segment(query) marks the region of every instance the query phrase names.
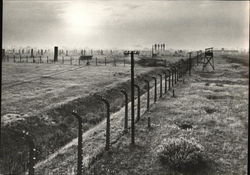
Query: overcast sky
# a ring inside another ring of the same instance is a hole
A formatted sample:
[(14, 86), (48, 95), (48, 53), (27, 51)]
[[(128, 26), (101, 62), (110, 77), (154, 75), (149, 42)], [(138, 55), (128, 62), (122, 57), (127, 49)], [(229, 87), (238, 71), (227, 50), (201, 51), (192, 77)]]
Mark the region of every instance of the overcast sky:
[(77, 0), (3, 0), (3, 43), (5, 47), (14, 46), (22, 46), (51, 47), (58, 45), (59, 47), (104, 48), (124, 48), (122, 49), (151, 47), (153, 43), (166, 43), (168, 48), (204, 49), (211, 46), (219, 48), (223, 47), (228, 48), (249, 48), (249, 1), (243, 1), (239, 2), (229, 1), (144, 1), (140, 0), (122, 1), (113, 1), (101, 0), (97, 1)]

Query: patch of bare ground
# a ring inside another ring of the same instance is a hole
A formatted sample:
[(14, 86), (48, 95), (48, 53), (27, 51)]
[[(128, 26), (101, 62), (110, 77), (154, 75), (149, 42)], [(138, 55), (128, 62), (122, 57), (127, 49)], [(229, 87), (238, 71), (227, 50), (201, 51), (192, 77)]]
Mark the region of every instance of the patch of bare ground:
[[(208, 86), (206, 80), (210, 79), (210, 75), (204, 78), (204, 74), (199, 67), (194, 70), (195, 74), (185, 80), (185, 84), (180, 83), (175, 89), (176, 94), (176, 98), (172, 98), (170, 95), (166, 95), (151, 108), (150, 112), (147, 112), (136, 125), (136, 135), (135, 146), (130, 145), (130, 135), (128, 134), (121, 137), (118, 142), (114, 144), (109, 152), (105, 152), (89, 169), (85, 170), (85, 174), (131, 174), (135, 175), (148, 174), (173, 174), (177, 175), (202, 174), (206, 175), (211, 174), (247, 174), (247, 164), (248, 114), (248, 92), (247, 79), (243, 77), (241, 79), (242, 83), (227, 83), (223, 82), (218, 86), (219, 79), (228, 79), (228, 81), (235, 82), (234, 78), (226, 77), (222, 75), (225, 68), (236, 74), (238, 74), (230, 64), (223, 59), (217, 58), (215, 61), (216, 68), (213, 74), (220, 74), (220, 77), (214, 77), (217, 81), (210, 81)], [(184, 138), (191, 141), (194, 140), (204, 148), (203, 153), (203, 161), (194, 168), (184, 170), (178, 169), (174, 169), (170, 166), (161, 162), (157, 150), (161, 146), (170, 139), (176, 139), (179, 138)], [(147, 117), (151, 117), (151, 128), (147, 127)]]

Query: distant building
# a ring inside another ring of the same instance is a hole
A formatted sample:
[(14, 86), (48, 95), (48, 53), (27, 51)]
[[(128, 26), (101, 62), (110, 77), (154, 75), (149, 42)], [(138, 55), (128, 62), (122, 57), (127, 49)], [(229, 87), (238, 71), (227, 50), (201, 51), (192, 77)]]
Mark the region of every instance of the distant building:
[(213, 50), (214, 54), (239, 54), (239, 51), (237, 50), (227, 50), (223, 48), (220, 50), (216, 49), (218, 50), (215, 49)]

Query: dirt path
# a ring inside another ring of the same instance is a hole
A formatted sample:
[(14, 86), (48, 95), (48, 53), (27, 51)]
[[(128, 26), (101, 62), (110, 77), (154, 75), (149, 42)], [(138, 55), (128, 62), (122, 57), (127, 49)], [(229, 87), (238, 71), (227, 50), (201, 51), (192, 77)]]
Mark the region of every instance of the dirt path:
[[(207, 155), (207, 166), (195, 174), (247, 174), (247, 137), (248, 121), (247, 116), (248, 108), (248, 79), (242, 76), (242, 72), (248, 73), (248, 68), (237, 63), (229, 63), (224, 59), (215, 59), (216, 70), (213, 72), (203, 72), (199, 69), (194, 70), (195, 74), (187, 80), (185, 84), (181, 84), (175, 89), (177, 97), (173, 99), (170, 95), (165, 96), (155, 105), (151, 108), (150, 112), (146, 113), (136, 127), (136, 146), (130, 146), (130, 134), (125, 135), (112, 147), (111, 151), (107, 152), (86, 171), (85, 174), (131, 174), (135, 175), (148, 174), (189, 174), (187, 173), (182, 173), (171, 170), (166, 165), (162, 165), (156, 153), (158, 147), (164, 139), (183, 137), (188, 139), (193, 138), (205, 147), (205, 151)], [(192, 130), (182, 130), (179, 126), (187, 123), (192, 126)], [(152, 129), (147, 128), (147, 117), (150, 116), (152, 121)]]

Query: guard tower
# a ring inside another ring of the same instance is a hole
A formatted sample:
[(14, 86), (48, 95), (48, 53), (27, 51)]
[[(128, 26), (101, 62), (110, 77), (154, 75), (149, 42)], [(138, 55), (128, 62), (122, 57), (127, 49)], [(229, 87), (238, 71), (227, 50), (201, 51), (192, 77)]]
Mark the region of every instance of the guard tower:
[(203, 65), (203, 69), (204, 71), (205, 67), (207, 67), (208, 64), (212, 66), (210, 67), (214, 68), (212, 69), (215, 70), (214, 65), (213, 49), (213, 47), (209, 48), (206, 48), (205, 51)]

